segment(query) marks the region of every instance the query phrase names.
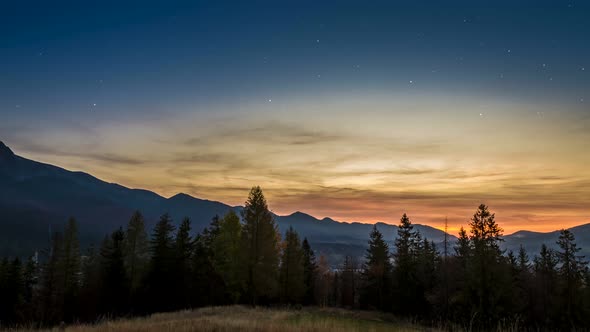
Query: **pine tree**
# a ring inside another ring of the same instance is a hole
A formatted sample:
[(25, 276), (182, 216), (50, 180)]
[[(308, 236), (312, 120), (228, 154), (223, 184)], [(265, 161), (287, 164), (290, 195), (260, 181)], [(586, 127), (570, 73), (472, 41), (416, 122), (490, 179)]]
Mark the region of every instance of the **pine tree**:
[(134, 297), (138, 291), (147, 271), (149, 260), (149, 245), (147, 233), (145, 229), (145, 223), (142, 214), (137, 210), (132, 216), (128, 223), (125, 236), (124, 253), (125, 266), (130, 284), (131, 297)]
[(233, 304), (238, 302), (243, 288), (243, 281), (240, 274), (242, 269), (241, 254), (241, 236), (242, 228), (239, 216), (231, 209), (219, 222), (219, 229), (218, 234), (213, 241), (213, 264), (217, 272), (223, 279), (230, 300)]
[(184, 218), (179, 228), (175, 239), (174, 248), (175, 253), (174, 270), (176, 281), (173, 288), (175, 289), (176, 294), (175, 305), (179, 308), (185, 308), (189, 306), (190, 300), (190, 295), (186, 290), (190, 287), (191, 264), (191, 258), (193, 250), (193, 241), (190, 235), (191, 225), (189, 218)]
[(315, 292), (316, 282), (318, 273), (318, 269), (314, 252), (311, 247), (306, 237), (302, 242), (303, 258), (304, 278), (305, 290), (305, 294), (303, 303), (307, 305), (311, 305), (316, 303), (315, 298)]
[(49, 325), (63, 321), (63, 300), (64, 294), (63, 271), (60, 266), (62, 261), (63, 251), (63, 237), (61, 233), (57, 232), (52, 235), (51, 246), (48, 252), (46, 261), (42, 268), (42, 274), (40, 294), (39, 315), (39, 320), (41, 324)]
[(341, 305), (347, 308), (354, 308), (356, 305), (356, 301), (358, 282), (356, 274), (357, 265), (352, 257), (347, 255), (344, 262), (340, 276), (340, 297)]
[(113, 315), (117, 316), (125, 313), (128, 309), (129, 279), (128, 280), (124, 262), (125, 258), (124, 252), (125, 240), (125, 231), (121, 228), (111, 234), (111, 236), (104, 241), (100, 251), (101, 278), (102, 284), (100, 296), (101, 296), (101, 311), (105, 314)]
[(552, 326), (555, 319), (556, 309), (555, 305), (557, 296), (557, 272), (558, 260), (554, 251), (549, 249), (544, 243), (541, 248), (539, 256), (535, 257), (533, 266), (535, 282), (535, 304), (532, 309), (535, 320), (541, 323), (542, 326)]
[(150, 270), (148, 278), (149, 288), (152, 305), (153, 310), (163, 311), (171, 309), (173, 295), (171, 291), (171, 287), (174, 283), (175, 279), (173, 267), (174, 263), (174, 244), (173, 233), (175, 229), (172, 220), (168, 214), (163, 214), (154, 229), (150, 243), (151, 257)]
[(246, 265), (245, 270), (246, 289), (249, 299), (252, 304), (256, 304), (262, 299), (267, 301), (277, 296), (278, 284), (279, 251), (280, 236), (273, 215), (269, 210), (266, 201), (260, 187), (253, 187), (246, 202), (242, 212), (242, 216), (244, 223), (242, 230), (242, 235), (244, 259)]
[(518, 256), (519, 268), (520, 271), (526, 273), (530, 272), (530, 267), (531, 267), (530, 263), (530, 259), (525, 249), (522, 245), (520, 245), (519, 250)]
[(423, 303), (423, 294), (417, 279), (417, 258), (421, 248), (422, 240), (419, 232), (413, 230), (413, 226), (410, 220), (404, 212), (397, 230), (398, 236), (395, 241), (395, 246), (396, 250), (393, 255), (395, 263), (393, 270), (394, 286), (394, 309), (398, 312), (404, 314), (414, 314), (420, 312), (420, 307)]
[(459, 233), (457, 244), (454, 249), (456, 257), (460, 260), (462, 266), (466, 269), (466, 265), (471, 253), (471, 246), (469, 238), (465, 229), (461, 226)]
[(557, 243), (562, 251), (557, 251), (557, 257), (560, 264), (559, 273), (563, 282), (563, 296), (565, 308), (565, 321), (573, 326), (581, 322), (581, 299), (579, 295), (581, 290), (584, 277), (585, 268), (588, 262), (584, 261), (584, 256), (578, 255), (578, 252), (582, 249), (577, 247), (573, 233), (566, 229), (562, 229)]
[(209, 226), (203, 230), (201, 234), (197, 235), (193, 242), (192, 276), (192, 281), (190, 289), (191, 297), (191, 304), (194, 306), (219, 305), (229, 303), (226, 299), (227, 292), (223, 278), (218, 272), (215, 267), (215, 244), (218, 240), (221, 230), (221, 219), (216, 215), (212, 220)]
[[(99, 315), (99, 309), (103, 284), (102, 277), (101, 264), (102, 262), (99, 254), (93, 245), (91, 245), (82, 257), (81, 264), (82, 276), (81, 281), (80, 304), (80, 319), (84, 321), (90, 321)], [(103, 242), (104, 245), (109, 240), (107, 236)]]
[(378, 230), (375, 224), (370, 234), (369, 247), (366, 252), (362, 275), (365, 283), (361, 297), (361, 305), (364, 307), (376, 308), (380, 310), (386, 310), (390, 308), (390, 304), (389, 300), (391, 296), (391, 281), (392, 266), (390, 259), (389, 247), (383, 238), (382, 233)]
[(418, 298), (422, 301), (421, 307), (422, 307), (420, 314), (424, 316), (431, 314), (431, 307), (427, 299), (433, 297), (436, 284), (438, 282), (437, 277), (437, 268), (440, 258), (436, 249), (436, 245), (431, 241), (424, 239), (421, 245), (417, 261), (417, 280), (419, 283), (419, 288), (422, 294), (418, 294)]
[(78, 238), (78, 229), (76, 220), (74, 218), (70, 218), (64, 231), (64, 239), (63, 254), (59, 263), (58, 262), (59, 268), (62, 272), (63, 279), (61, 281), (63, 284), (64, 296), (63, 300), (64, 320), (68, 321), (68, 322), (73, 320), (77, 314), (78, 302), (78, 295), (80, 287), (81, 266), (80, 263), (80, 246)]
[(286, 232), (283, 247), (279, 272), (281, 302), (288, 304), (300, 304), (305, 294), (305, 279), (303, 253), (298, 235), (291, 226)]
[(504, 306), (500, 305), (504, 301), (505, 306), (509, 304), (509, 292), (503, 293), (507, 288), (506, 283), (510, 284), (510, 278), (504, 278), (505, 276), (501, 270), (502, 254), (499, 244), (502, 240), (501, 236), (503, 231), (495, 221), (495, 215), (491, 213), (486, 205), (481, 204), (473, 216), (469, 224), (471, 233), (470, 240), (472, 251), (471, 264), (469, 273), (473, 292), (472, 296), (475, 312), (482, 313), (486, 313), (485, 318), (482, 314), (478, 320), (483, 324), (487, 326), (495, 323), (503, 313), (501, 311)]

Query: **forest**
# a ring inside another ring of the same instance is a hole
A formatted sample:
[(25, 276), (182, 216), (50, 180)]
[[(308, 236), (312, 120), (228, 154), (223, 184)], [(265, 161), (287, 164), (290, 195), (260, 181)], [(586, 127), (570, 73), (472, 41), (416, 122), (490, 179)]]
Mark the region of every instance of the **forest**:
[(126, 225), (107, 235), (98, 247), (80, 248), (77, 221), (71, 217), (62, 231), (54, 232), (49, 247), (25, 260), (9, 256), (0, 260), (0, 328), (19, 326), (47, 327), (76, 322), (93, 322), (102, 317), (130, 317), (190, 308), (239, 304), (255, 306), (300, 308), (304, 306), (333, 307), (387, 312), (428, 325), (443, 326), (450, 330), (457, 326), (472, 330), (491, 330), (502, 324), (510, 324), (532, 330), (545, 329), (566, 330), (590, 328), (590, 272), (587, 261), (580, 254), (573, 233), (563, 228), (558, 241), (559, 251), (543, 245), (539, 253), (527, 253), (522, 247), (517, 253), (500, 249), (503, 231), (486, 205), (477, 207), (467, 227), (460, 230), (458, 241), (437, 246), (415, 230), (409, 217), (404, 214), (400, 220), (397, 237), (392, 249), (375, 226), (371, 232), (364, 261), (347, 256), (343, 265), (336, 268), (330, 266), (326, 258), (316, 254), (307, 239), (301, 239), (293, 227), (281, 235), (260, 187), (254, 187), (250, 192), (240, 217), (235, 212), (213, 217), (209, 227), (194, 237), (191, 231), (191, 221), (186, 217), (177, 228), (168, 214), (163, 214), (153, 230), (147, 230), (142, 215), (138, 210)]

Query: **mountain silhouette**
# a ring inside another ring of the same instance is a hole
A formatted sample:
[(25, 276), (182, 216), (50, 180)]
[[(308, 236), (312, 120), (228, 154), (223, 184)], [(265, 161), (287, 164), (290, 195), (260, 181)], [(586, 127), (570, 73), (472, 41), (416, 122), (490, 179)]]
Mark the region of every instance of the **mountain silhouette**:
[[(166, 198), (148, 190), (127, 188), (118, 184), (105, 182), (87, 173), (71, 171), (18, 156), (6, 145), (0, 141), (0, 255), (25, 255), (48, 247), (51, 232), (62, 228), (69, 217), (75, 217), (79, 224), (80, 237), (83, 244), (98, 244), (104, 236), (120, 226), (125, 226), (134, 211), (139, 209), (144, 215), (149, 230), (163, 213), (169, 213), (177, 224), (185, 216), (191, 218), (194, 232), (199, 232), (207, 226), (215, 215), (222, 216), (232, 208), (239, 213), (241, 206), (232, 206), (219, 202), (201, 199), (182, 193)], [(284, 216), (275, 215), (282, 235), (291, 225), (302, 237), (307, 237), (316, 250), (329, 256), (332, 262), (338, 262), (346, 255), (361, 257), (365, 251), (372, 224), (339, 222), (329, 218), (318, 219), (303, 212), (297, 212)], [(517, 250), (521, 243), (528, 249), (531, 256), (538, 251), (542, 242), (552, 246), (557, 238), (557, 233), (539, 233), (522, 231), (505, 237), (505, 248)], [(415, 225), (422, 235), (438, 244), (444, 240), (444, 232), (426, 225)], [(397, 226), (377, 222), (378, 228), (392, 246), (397, 232)], [(573, 229), (580, 245), (590, 244), (590, 224)], [(457, 239), (450, 234), (451, 247)]]

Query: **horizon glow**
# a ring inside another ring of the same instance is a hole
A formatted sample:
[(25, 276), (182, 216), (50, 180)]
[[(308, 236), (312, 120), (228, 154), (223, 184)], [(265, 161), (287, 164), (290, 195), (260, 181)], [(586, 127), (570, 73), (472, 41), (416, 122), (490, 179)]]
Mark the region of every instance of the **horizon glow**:
[(109, 182), (151, 190), (168, 197), (180, 192), (233, 205), (243, 204), (250, 187), (260, 184), (273, 211), (281, 215), (299, 211), (340, 221), (396, 224), (405, 211), (413, 222), (442, 228), (447, 216), (452, 234), (465, 225), (480, 203), (488, 205), (507, 234), (518, 230), (551, 231), (590, 222), (590, 125), (589, 26), (587, 5), (577, 4), (573, 8), (553, 2), (498, 3), (495, 7), (474, 6), (468, 1), (457, 7), (425, 2), (410, 6), (385, 4), (366, 6), (344, 1), (337, 6), (221, 3), (214, 5), (185, 4), (176, 6), (159, 3), (139, 8), (131, 5), (87, 7), (80, 5), (42, 5), (38, 8), (10, 7), (0, 26), (10, 32), (0, 57), (0, 68), (5, 76), (0, 82), (0, 139), (21, 156), (73, 170), (81, 170)]

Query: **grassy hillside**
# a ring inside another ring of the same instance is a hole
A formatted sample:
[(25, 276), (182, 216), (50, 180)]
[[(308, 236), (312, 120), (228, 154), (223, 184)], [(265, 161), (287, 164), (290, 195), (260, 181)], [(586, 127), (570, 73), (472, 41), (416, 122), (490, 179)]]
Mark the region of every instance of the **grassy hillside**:
[[(412, 325), (406, 322), (395, 320), (392, 316), (369, 312), (352, 311), (333, 309), (305, 308), (301, 310), (254, 308), (239, 306), (213, 307), (172, 313), (156, 314), (149, 317), (109, 321), (101, 322), (95, 325), (77, 325), (66, 327), (65, 331), (74, 332), (127, 331), (269, 331), (286, 332), (291, 331), (419, 331), (432, 330)], [(60, 328), (56, 328), (51, 331), (64, 331)]]

